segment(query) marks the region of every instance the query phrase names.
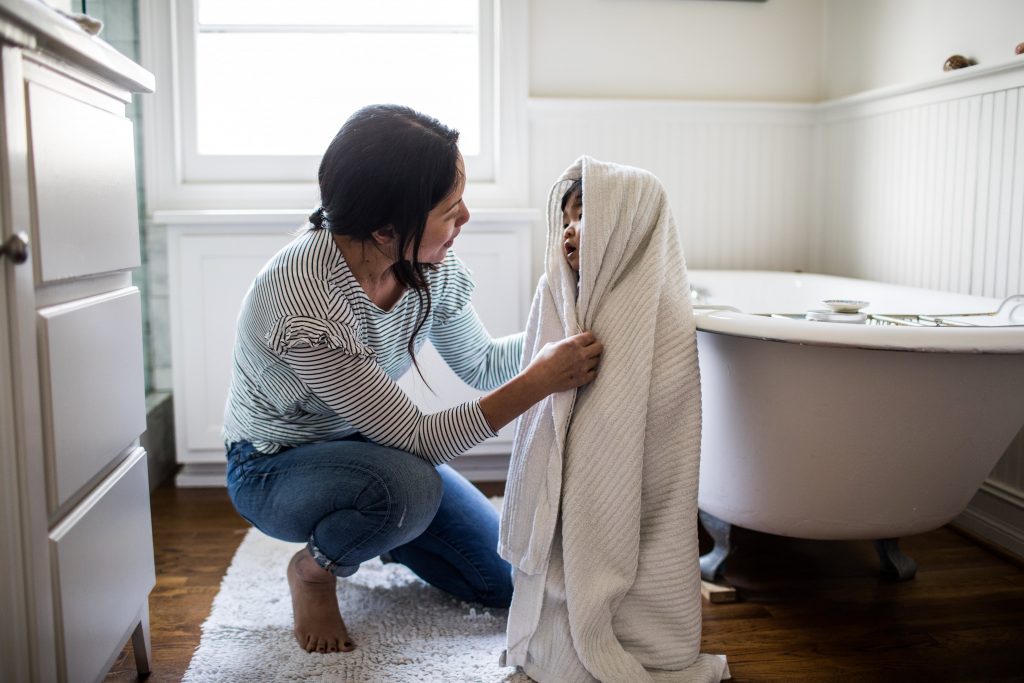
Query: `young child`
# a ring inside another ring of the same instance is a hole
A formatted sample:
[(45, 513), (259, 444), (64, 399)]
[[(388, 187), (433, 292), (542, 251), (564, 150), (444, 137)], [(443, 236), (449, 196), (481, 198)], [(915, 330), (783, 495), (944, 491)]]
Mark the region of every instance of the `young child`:
[[(592, 331), (605, 347), (595, 380), (583, 391), (557, 392), (529, 409), (517, 421), (503, 508), (498, 552), (513, 566), (514, 593), (507, 621), (505, 665), (518, 666), (539, 683), (558, 681), (629, 681), (633, 683), (713, 683), (729, 675), (723, 658), (701, 653), (701, 611), (697, 518), (701, 400), (695, 326), (681, 245), (664, 188), (655, 176), (641, 169), (580, 157), (554, 184), (548, 198), (548, 229), (545, 271), (537, 287), (527, 326), (523, 361), (528, 362), (548, 345), (583, 330)], [(587, 203), (587, 225), (582, 222), (584, 195)]]

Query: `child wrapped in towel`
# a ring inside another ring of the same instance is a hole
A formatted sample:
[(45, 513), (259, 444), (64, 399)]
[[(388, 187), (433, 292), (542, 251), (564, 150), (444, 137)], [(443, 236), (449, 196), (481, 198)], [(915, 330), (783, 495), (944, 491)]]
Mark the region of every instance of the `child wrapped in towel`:
[(539, 681), (718, 681), (729, 676), (724, 657), (701, 654), (701, 604), (697, 528), (697, 501), (701, 409), (695, 328), (684, 259), (664, 188), (655, 176), (643, 170), (581, 157), (556, 182), (549, 197), (546, 263), (528, 318), (524, 363), (547, 344), (583, 330), (593, 330), (605, 347), (597, 379), (579, 391), (553, 394), (521, 416), (517, 424), (501, 525), (499, 553), (513, 565), (515, 591), (509, 615), (505, 661)]

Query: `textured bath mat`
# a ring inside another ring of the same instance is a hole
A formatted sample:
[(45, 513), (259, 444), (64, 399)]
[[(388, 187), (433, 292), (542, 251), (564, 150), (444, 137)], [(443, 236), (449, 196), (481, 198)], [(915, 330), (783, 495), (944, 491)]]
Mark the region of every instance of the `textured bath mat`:
[(246, 535), (227, 572), (202, 630), (202, 638), (183, 680), (191, 683), (233, 681), (311, 681), (331, 683), (454, 681), (528, 683), (531, 679), (497, 663), (504, 646), (507, 612), (466, 604), (424, 583), (402, 565), (365, 562), (356, 575), (339, 581), (338, 588), (343, 616), (358, 646), (352, 653), (310, 654), (300, 650), (293, 637), (291, 603), (285, 573), (288, 560), (301, 545), (278, 542), (253, 529)]

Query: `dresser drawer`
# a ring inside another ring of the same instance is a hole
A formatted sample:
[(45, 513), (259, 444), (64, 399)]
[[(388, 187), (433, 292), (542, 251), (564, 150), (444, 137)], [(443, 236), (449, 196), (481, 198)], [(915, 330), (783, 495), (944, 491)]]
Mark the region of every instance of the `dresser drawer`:
[(130, 445), (146, 428), (140, 296), (137, 288), (126, 289), (40, 310), (41, 354), (40, 361), (50, 513), (64, 504)]
[(112, 653), (118, 653), (139, 615), (155, 582), (147, 465), (144, 449), (138, 448), (50, 533), (50, 541), (55, 569), (55, 589), (59, 607), (57, 633), (65, 654), (62, 670), (66, 681), (95, 681), (103, 676)]
[(132, 269), (140, 265), (133, 126), (125, 117), (30, 80), (27, 87), (29, 122), (32, 204), (36, 221), (35, 243), (39, 282), (46, 282), (92, 274)]

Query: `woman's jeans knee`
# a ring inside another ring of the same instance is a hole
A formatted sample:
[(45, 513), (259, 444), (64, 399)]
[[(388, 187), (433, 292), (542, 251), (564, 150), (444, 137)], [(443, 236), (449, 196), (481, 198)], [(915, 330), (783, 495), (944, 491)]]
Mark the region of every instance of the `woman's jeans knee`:
[(481, 492), (450, 466), (443, 465), (437, 468), (444, 486), (441, 504), (426, 531), (413, 540), (390, 551), (392, 557), (408, 567), (426, 581), (463, 600), (482, 603), (487, 606), (504, 608), (510, 605), (512, 594), (511, 567), (497, 554), (499, 519), (497, 511)]
[(229, 448), (228, 491), (238, 512), (264, 533), (282, 540), (307, 543), (318, 564), (339, 576), (348, 576), (356, 571), (360, 563), (419, 536), (432, 520), (440, 501), (442, 488), (439, 476), (429, 463), (409, 453), (354, 439), (303, 445), (269, 456), (256, 452), (245, 442), (235, 443)]
[(498, 515), (489, 502), (476, 488), (446, 464), (436, 468), (417, 456), (357, 438), (303, 445), (270, 456), (257, 452), (247, 441), (230, 444), (228, 451), (228, 491), (239, 514), (266, 534), (286, 541), (305, 542), (319, 565), (339, 576), (352, 575), (362, 562), (386, 553), (426, 581), (462, 599), (506, 608), (511, 600), (511, 573), (509, 565), (497, 555)]

